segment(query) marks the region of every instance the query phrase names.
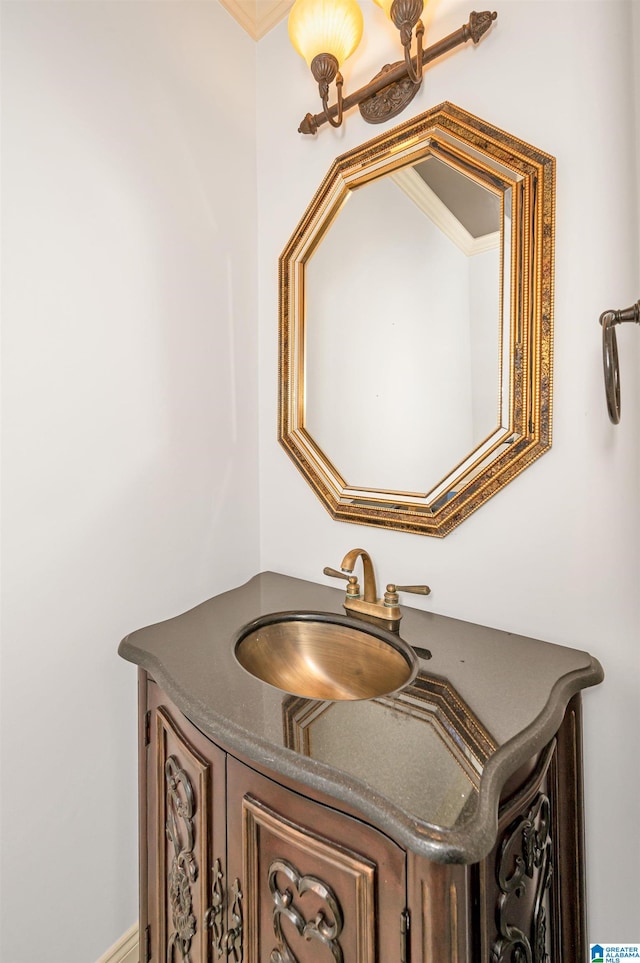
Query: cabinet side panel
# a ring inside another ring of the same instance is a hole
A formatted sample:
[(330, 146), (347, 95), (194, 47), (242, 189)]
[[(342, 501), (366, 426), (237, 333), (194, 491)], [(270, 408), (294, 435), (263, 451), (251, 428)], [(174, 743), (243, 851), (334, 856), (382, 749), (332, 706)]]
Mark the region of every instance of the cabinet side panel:
[(419, 963), (435, 960), (445, 960), (449, 963), (470, 963), (472, 957), (469, 944), (470, 932), (470, 868), (465, 866), (439, 864), (409, 853), (409, 904), (412, 908), (411, 931), (411, 950), (410, 959)]
[(213, 888), (224, 874), (226, 860), (225, 803), (225, 755), (214, 746), (173, 707), (153, 682), (148, 684), (148, 704), (151, 711), (147, 771), (148, 818), (146, 839), (149, 872), (147, 898), (152, 963), (187, 960), (191, 963), (207, 963), (218, 958), (216, 940), (220, 941), (225, 921), (215, 915)]
[(475, 905), (479, 914), (476, 927), (480, 937), (482, 963), (509, 963), (516, 959), (568, 963), (554, 953), (558, 925), (558, 893), (552, 881), (557, 874), (556, 858), (557, 848), (555, 821), (553, 815), (555, 792), (553, 773), (556, 745), (555, 738), (541, 756), (533, 774), (514, 797), (500, 809), (497, 843), (493, 850), (477, 867), (478, 895)]
[(581, 696), (579, 692), (570, 702), (562, 725), (557, 735), (557, 751), (553, 767), (553, 778), (555, 793), (554, 819), (557, 871), (554, 881), (556, 890), (559, 915), (556, 939), (556, 958), (561, 961), (573, 960), (577, 963), (585, 963), (588, 957), (586, 917), (586, 896), (584, 854), (584, 830)]
[(146, 932), (149, 925), (149, 906), (148, 889), (149, 869), (148, 824), (149, 795), (147, 773), (147, 672), (139, 667), (138, 673), (138, 807), (139, 833), (138, 837), (139, 857), (139, 951), (140, 963), (146, 963)]
[(167, 959), (188, 959), (208, 961), (207, 933), (203, 931), (203, 922), (208, 904), (210, 852), (208, 833), (208, 812), (210, 808), (210, 781), (207, 763), (196, 754), (179, 735), (170, 717), (161, 706), (156, 713), (158, 748), (156, 776), (159, 807), (158, 833), (159, 879), (164, 884), (159, 945), (166, 948)]
[(498, 841), (493, 851), (478, 867), (481, 958), (482, 963), (510, 961), (519, 954), (524, 959), (543, 960), (549, 963), (583, 963), (587, 960), (582, 771), (581, 696), (577, 694), (569, 703), (563, 722), (554, 739), (540, 756), (535, 771), (516, 795), (500, 809)]

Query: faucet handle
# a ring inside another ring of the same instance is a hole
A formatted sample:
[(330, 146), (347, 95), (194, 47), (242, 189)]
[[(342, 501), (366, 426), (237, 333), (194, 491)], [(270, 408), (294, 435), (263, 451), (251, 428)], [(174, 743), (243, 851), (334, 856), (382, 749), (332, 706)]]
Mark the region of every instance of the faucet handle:
[(387, 606), (397, 606), (399, 601), (398, 592), (406, 592), (421, 595), (429, 595), (431, 591), (430, 587), (426, 585), (396, 585), (392, 583), (387, 585), (384, 597), (384, 604)]
[(328, 566), (323, 569), (323, 574), (342, 579), (348, 582), (347, 589), (347, 596), (354, 598), (360, 598), (360, 589), (357, 576), (353, 575), (347, 575), (339, 571)]

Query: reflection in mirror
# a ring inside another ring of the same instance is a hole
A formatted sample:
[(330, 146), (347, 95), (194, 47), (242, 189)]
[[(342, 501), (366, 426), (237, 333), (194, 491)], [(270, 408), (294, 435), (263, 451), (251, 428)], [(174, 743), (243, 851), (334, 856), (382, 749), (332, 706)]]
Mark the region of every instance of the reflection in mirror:
[(475, 810), (482, 774), (487, 761), (497, 748), (493, 739), (451, 686), (420, 672), (415, 681), (393, 697), (346, 704), (289, 697), (283, 701), (284, 734), (287, 747), (363, 780), (376, 792), (402, 807), (409, 807), (421, 818), (434, 825), (448, 827), (459, 824)]
[[(501, 197), (433, 157), (414, 166), (381, 178), (350, 194), (331, 228), (331, 242), (320, 245), (306, 266), (306, 429), (351, 487), (426, 492), (509, 418), (500, 407), (500, 253)], [(415, 444), (415, 425), (422, 425), (421, 444)], [(381, 439), (387, 439), (385, 457), (381, 457)], [(403, 253), (391, 260), (389, 250)]]
[(443, 536), (550, 447), (554, 196), (554, 160), (548, 156), (447, 103), (343, 156), (334, 163), (280, 259), (280, 387), (279, 434), (282, 443), (334, 518)]

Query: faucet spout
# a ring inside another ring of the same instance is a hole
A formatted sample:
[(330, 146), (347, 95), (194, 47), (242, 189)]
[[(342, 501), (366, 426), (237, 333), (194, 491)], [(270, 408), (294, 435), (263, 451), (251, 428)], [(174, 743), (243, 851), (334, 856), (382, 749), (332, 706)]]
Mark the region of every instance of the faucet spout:
[(345, 556), (341, 564), (341, 569), (345, 572), (352, 573), (358, 557), (362, 557), (363, 567), (364, 602), (377, 603), (377, 590), (374, 570), (370, 556), (366, 551), (360, 548), (356, 548), (348, 552)]

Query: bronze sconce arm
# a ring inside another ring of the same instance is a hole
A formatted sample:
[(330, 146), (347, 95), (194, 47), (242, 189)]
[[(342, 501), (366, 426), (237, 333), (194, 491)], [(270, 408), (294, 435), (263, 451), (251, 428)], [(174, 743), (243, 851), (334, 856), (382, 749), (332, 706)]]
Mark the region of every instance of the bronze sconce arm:
[[(326, 90), (321, 92), (324, 111), (315, 115), (308, 113), (301, 122), (298, 131), (304, 134), (315, 134), (320, 126), (326, 122), (338, 127), (341, 122), (343, 113), (358, 105), (363, 118), (370, 123), (381, 123), (401, 113), (414, 97), (421, 84), (423, 67), (460, 45), (471, 40), (476, 45), (497, 18), (497, 12), (486, 11), (478, 13), (474, 11), (470, 14), (469, 21), (457, 30), (423, 50), (422, 45), (423, 26), (421, 20), (415, 25), (418, 47), (416, 56), (412, 58), (409, 53), (410, 33), (400, 28), (405, 54), (404, 60), (384, 67), (369, 83), (348, 96), (342, 96), (342, 76), (336, 72), (340, 80), (337, 104), (328, 107)], [(318, 79), (312, 65), (313, 78)]]
[[(342, 125), (343, 109), (343, 97), (342, 93), (343, 81), (342, 75), (339, 71), (339, 65), (337, 59), (330, 54), (318, 54), (311, 63), (311, 71), (314, 78), (317, 82), (320, 96), (323, 106), (323, 116), (331, 126), (338, 127)], [(335, 80), (337, 95), (337, 104), (333, 107), (329, 107), (328, 102), (330, 83)]]

